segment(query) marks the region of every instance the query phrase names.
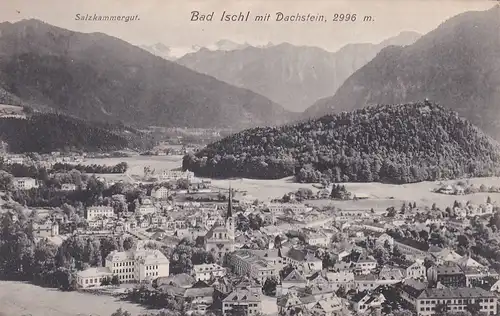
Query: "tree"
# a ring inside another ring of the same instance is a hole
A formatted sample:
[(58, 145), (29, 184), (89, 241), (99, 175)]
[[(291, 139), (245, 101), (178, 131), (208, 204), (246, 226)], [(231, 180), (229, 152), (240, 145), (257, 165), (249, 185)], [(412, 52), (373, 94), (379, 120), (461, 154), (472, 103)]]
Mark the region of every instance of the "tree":
[(260, 215), (256, 215), (250, 214), (249, 217), (249, 225), (252, 230), (259, 230), (263, 225), (263, 221)]
[(112, 278), (106, 277), (101, 281), (101, 286), (107, 286), (111, 285), (111, 279)]
[(262, 289), (264, 294), (270, 296), (275, 296), (276, 294), (276, 286), (277, 288), (278, 281), (276, 277), (268, 277), (265, 282)]
[(183, 179), (178, 179), (177, 181), (177, 185), (179, 189), (181, 189), (185, 190), (189, 189), (189, 183), (188, 179), (181, 178)]
[(283, 279), (291, 273), (295, 268), (290, 264), (288, 264), (279, 272), (281, 279)]
[(131, 316), (131, 314), (127, 311), (122, 310), (122, 308), (120, 308), (115, 311), (115, 312), (110, 315), (113, 316)]
[(345, 287), (342, 285), (341, 285), (336, 292), (336, 295), (341, 298), (346, 298), (347, 294)]
[(11, 191), (14, 189), (14, 185), (13, 181), (14, 177), (9, 173), (5, 171), (1, 170), (0, 171), (0, 191)]
[(481, 310), (481, 306), (478, 300), (476, 299), (474, 303), (467, 304), (466, 308), (465, 306), (466, 311), (468, 311), (472, 316), (476, 316), (480, 314)]
[(119, 285), (120, 283), (120, 281), (118, 275), (113, 275), (111, 279), (111, 284), (114, 285)]
[(442, 315), (446, 313), (447, 311), (447, 305), (443, 303), (437, 303), (435, 307), (435, 311), (437, 315)]
[(375, 248), (373, 255), (379, 265), (379, 266), (383, 266), (387, 264), (387, 263), (390, 259), (390, 254), (388, 250), (384, 247), (379, 247)]
[(247, 310), (241, 305), (233, 305), (232, 309), (229, 310), (226, 314), (226, 316), (247, 316)]
[(396, 247), (393, 247), (393, 253), (392, 253), (394, 257), (399, 257), (399, 258), (403, 257), (403, 253), (400, 250), (398, 246), (394, 246)]
[(394, 207), (390, 207), (385, 211), (387, 211), (387, 215), (385, 216), (390, 217), (395, 217), (397, 213), (396, 209)]
[(129, 250), (135, 247), (136, 243), (135, 239), (133, 237), (129, 236), (123, 240), (123, 247), (125, 251)]

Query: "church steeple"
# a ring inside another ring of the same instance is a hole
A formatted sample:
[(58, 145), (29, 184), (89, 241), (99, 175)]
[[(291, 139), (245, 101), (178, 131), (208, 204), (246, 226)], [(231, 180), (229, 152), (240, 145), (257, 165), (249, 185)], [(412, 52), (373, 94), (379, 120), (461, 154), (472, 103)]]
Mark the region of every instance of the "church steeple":
[(225, 221), (225, 225), (227, 229), (229, 232), (229, 238), (234, 241), (234, 235), (235, 231), (233, 215), (232, 204), (232, 195), (233, 193), (230, 185), (229, 190), (229, 194), (227, 210)]
[(227, 210), (226, 216), (226, 220), (232, 217), (232, 190), (230, 185), (229, 190), (229, 194)]

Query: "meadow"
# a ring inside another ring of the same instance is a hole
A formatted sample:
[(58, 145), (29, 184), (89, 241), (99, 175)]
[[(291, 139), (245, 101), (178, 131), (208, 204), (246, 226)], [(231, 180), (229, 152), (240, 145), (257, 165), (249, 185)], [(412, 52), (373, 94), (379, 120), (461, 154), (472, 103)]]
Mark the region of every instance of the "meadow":
[[(415, 202), (421, 206), (431, 206), (434, 202), (438, 207), (445, 208), (452, 205), (455, 200), (466, 202), (467, 201), (477, 204), (485, 203), (488, 196), (500, 203), (500, 193), (479, 193), (461, 196), (438, 194), (431, 191), (441, 184), (455, 183), (459, 180), (424, 182), (400, 185), (377, 183), (344, 183), (348, 191), (354, 194), (364, 195), (369, 198), (365, 200), (349, 201), (315, 200), (306, 202), (312, 205), (319, 206), (331, 205), (343, 209), (385, 209), (391, 206), (399, 207), (404, 202)], [(246, 192), (248, 199), (257, 199), (261, 201), (269, 201), (273, 199), (280, 198), (285, 194), (303, 188), (309, 188), (315, 192), (319, 190), (311, 184), (294, 183), (292, 177), (274, 180), (240, 179), (211, 179), (212, 184), (215, 188), (226, 189), (230, 186), (239, 191)], [(142, 175), (144, 166), (149, 166), (154, 169), (160, 170), (180, 168), (182, 164), (182, 156), (140, 156), (125, 158), (112, 158), (94, 159), (83, 162), (111, 165), (124, 161), (129, 164), (128, 175)], [(478, 187), (482, 184), (488, 186), (500, 186), (500, 177), (490, 177), (486, 178), (472, 178), (463, 180)]]
[(0, 316), (19, 316), (23, 315), (40, 316), (109, 316), (119, 308), (129, 311), (132, 316), (137, 316), (147, 311), (137, 305), (121, 301), (109, 296), (99, 296), (90, 294), (74, 292), (62, 292), (56, 289), (44, 288), (29, 284), (20, 282), (0, 281)]

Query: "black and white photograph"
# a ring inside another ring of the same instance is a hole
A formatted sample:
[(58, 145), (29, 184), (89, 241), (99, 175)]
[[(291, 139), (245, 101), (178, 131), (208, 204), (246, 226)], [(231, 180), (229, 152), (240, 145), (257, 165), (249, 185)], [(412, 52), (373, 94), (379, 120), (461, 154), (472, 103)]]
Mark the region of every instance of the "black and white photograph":
[(500, 316), (500, 1), (487, 0), (0, 0), (0, 316)]

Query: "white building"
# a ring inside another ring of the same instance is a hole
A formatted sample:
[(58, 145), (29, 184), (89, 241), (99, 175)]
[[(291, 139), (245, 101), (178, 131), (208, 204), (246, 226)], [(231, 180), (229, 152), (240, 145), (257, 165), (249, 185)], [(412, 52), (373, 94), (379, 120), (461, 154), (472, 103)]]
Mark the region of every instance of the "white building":
[(170, 170), (165, 170), (160, 175), (159, 173), (158, 178), (163, 181), (170, 181), (174, 180), (185, 179), (190, 180), (194, 178), (194, 173), (190, 171), (186, 170), (187, 171)]
[(456, 313), (463, 312), (467, 310), (468, 305), (476, 303), (480, 304), (480, 311), (486, 315), (497, 315), (497, 299), (496, 295), (480, 288), (445, 288), (443, 289), (424, 289), (414, 300), (414, 305), (418, 316), (430, 316), (436, 314), (436, 308), (438, 304), (446, 304), (447, 310)]
[(121, 283), (134, 282), (141, 282), (147, 280), (152, 280), (161, 277), (169, 277), (169, 261), (164, 254), (157, 250), (133, 250), (123, 252), (113, 251), (107, 256), (105, 266), (110, 270), (112, 274), (117, 275)]
[(306, 233), (305, 240), (309, 245), (316, 246), (327, 247), (329, 244), (329, 238), (324, 234), (320, 232), (312, 232), (307, 234)]
[(349, 271), (341, 271), (339, 272), (328, 272), (327, 275), (329, 282), (335, 290), (337, 290), (341, 287), (342, 287), (347, 290), (353, 289), (354, 285), (354, 273)]
[(115, 217), (115, 215), (113, 207), (105, 206), (93, 206), (87, 208), (86, 217), (87, 221), (93, 221), (97, 219), (98, 218), (104, 218), (104, 217), (108, 218)]
[(163, 200), (168, 199), (169, 195), (169, 190), (163, 186), (156, 189), (153, 189), (151, 192), (151, 197), (155, 198), (156, 199)]
[(112, 273), (108, 268), (104, 267), (98, 267), (94, 268), (89, 268), (85, 270), (77, 272), (77, 284), (79, 288), (83, 288), (96, 287), (101, 286), (102, 280), (112, 277)]
[(8, 164), (24, 164), (24, 163), (26, 160), (27, 159), (23, 156), (12, 155), (14, 156), (10, 156), (5, 159), (5, 163)]
[(299, 213), (311, 211), (313, 209), (303, 204), (293, 203), (268, 203), (266, 205), (270, 212), (273, 212), (280, 213), (286, 210), (291, 210), (295, 212), (299, 212)]
[(226, 275), (226, 269), (221, 266), (217, 264), (200, 264), (198, 265), (194, 265), (193, 268), (194, 278), (198, 281), (202, 281), (209, 280), (214, 277), (222, 277)]
[(407, 278), (418, 279), (425, 279), (426, 277), (426, 269), (424, 265), (422, 260), (416, 260), (415, 262), (406, 268), (405, 273), (406, 271), (406, 276)]
[(245, 315), (256, 315), (262, 312), (262, 301), (261, 294), (258, 289), (238, 288), (228, 295), (223, 301), (222, 310), (224, 315), (229, 314), (231, 310), (237, 306), (245, 311)]
[(65, 183), (66, 184), (62, 184), (61, 189), (63, 191), (74, 191), (76, 190), (76, 186), (75, 184)]
[(32, 178), (26, 177), (15, 177), (13, 181), (14, 187), (19, 190), (28, 190), (39, 187), (37, 180)]
[(369, 274), (377, 267), (377, 261), (371, 256), (361, 256), (355, 264), (355, 270), (364, 275)]
[(238, 250), (231, 253), (228, 258), (228, 264), (235, 273), (242, 276), (249, 276), (253, 279), (257, 280), (262, 284), (264, 284), (265, 280), (270, 277), (279, 277), (279, 270), (281, 266), (275, 265), (259, 257), (249, 251), (250, 250), (243, 249), (242, 250)]
[(157, 208), (154, 205), (150, 204), (142, 204), (137, 207), (136, 212), (137, 214), (144, 215), (153, 214), (157, 212)]

